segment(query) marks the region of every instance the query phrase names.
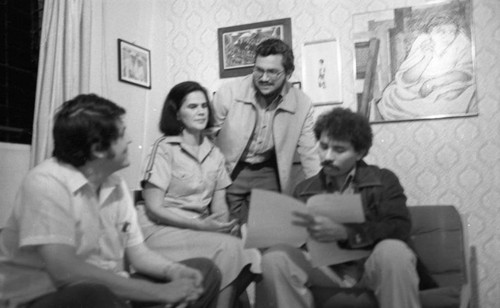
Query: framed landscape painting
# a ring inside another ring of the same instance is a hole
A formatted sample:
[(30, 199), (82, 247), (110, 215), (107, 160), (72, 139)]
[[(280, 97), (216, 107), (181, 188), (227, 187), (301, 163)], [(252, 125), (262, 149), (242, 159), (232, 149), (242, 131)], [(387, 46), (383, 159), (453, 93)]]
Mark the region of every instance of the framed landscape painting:
[(219, 59), (220, 73), (220, 78), (236, 77), (251, 74), (254, 63), (255, 51), (256, 46), (262, 41), (272, 37), (281, 39), (292, 47), (291, 18), (280, 19), (228, 27), (218, 28)]

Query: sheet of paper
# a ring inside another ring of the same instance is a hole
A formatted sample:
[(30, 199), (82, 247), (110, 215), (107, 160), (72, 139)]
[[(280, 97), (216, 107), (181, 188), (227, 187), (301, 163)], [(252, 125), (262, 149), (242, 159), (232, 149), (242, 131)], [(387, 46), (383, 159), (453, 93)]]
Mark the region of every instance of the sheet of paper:
[(335, 194), (318, 194), (309, 198), (307, 202), (307, 206), (310, 212), (315, 215), (320, 215), (328, 217), (334, 221), (340, 223), (362, 223), (365, 219), (360, 195), (358, 194), (343, 195)]
[[(325, 216), (339, 223), (363, 223), (365, 220), (360, 194), (347, 195), (331, 194), (318, 194), (308, 199), (307, 208), (312, 214)], [(363, 250), (353, 250), (340, 248), (336, 242), (330, 243), (320, 243), (308, 237), (307, 245), (311, 258), (312, 264), (315, 266), (332, 265), (362, 258), (368, 256), (371, 251)]]
[(292, 212), (296, 211), (301, 212), (307, 212), (306, 205), (300, 201), (296, 199), (286, 195), (266, 190), (254, 189), (251, 195), (249, 216), (247, 226), (248, 233), (245, 243), (245, 248), (264, 248), (279, 244), (287, 244), (299, 247), (304, 244), (307, 238), (307, 230), (302, 227), (296, 226), (292, 224), (293, 216)]
[(307, 205), (296, 199), (286, 195), (270, 191), (254, 189), (251, 196), (249, 215), (247, 226), (247, 235), (244, 248), (265, 248), (279, 244), (288, 244), (299, 248), (306, 242), (312, 264), (316, 267), (320, 266), (337, 264), (366, 257), (371, 252), (366, 250), (350, 250), (340, 248), (337, 243), (321, 243), (309, 238), (306, 228), (293, 225), (294, 217), (293, 212), (300, 212), (326, 216), (340, 223), (360, 223), (364, 221), (364, 216), (360, 195), (319, 194), (308, 199)]

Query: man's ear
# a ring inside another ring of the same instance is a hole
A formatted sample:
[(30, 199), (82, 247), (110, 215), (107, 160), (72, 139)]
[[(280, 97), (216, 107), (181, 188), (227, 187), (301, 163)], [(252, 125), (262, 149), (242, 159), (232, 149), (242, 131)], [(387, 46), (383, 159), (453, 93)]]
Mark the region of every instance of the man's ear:
[(363, 159), (367, 154), (367, 150), (363, 150), (359, 152), (358, 151), (357, 161), (359, 161)]
[(99, 159), (106, 158), (107, 154), (107, 152), (106, 150), (102, 150), (102, 146), (99, 144), (97, 143), (95, 143), (91, 145), (91, 156), (94, 158)]

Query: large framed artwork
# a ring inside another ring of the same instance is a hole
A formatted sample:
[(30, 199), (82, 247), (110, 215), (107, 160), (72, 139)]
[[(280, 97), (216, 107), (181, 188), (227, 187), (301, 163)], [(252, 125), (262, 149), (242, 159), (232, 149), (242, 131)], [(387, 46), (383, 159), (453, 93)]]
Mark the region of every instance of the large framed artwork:
[(273, 37), (281, 39), (291, 47), (292, 45), (291, 20), (289, 17), (284, 19), (280, 19), (241, 25), (226, 27), (218, 29), (219, 58), (220, 74), (220, 78), (236, 77), (251, 74), (254, 63), (255, 49), (258, 44), (265, 39)]
[(151, 87), (151, 74), (150, 51), (144, 48), (118, 38), (118, 57), (119, 61), (118, 65), (119, 75), (119, 80), (123, 82), (150, 89)]
[(471, 0), (436, 1), (435, 3), (353, 15), (353, 26), (356, 90), (358, 94), (358, 111), (365, 114), (373, 123), (471, 116), (476, 116), (478, 112), (476, 89), (471, 9)]
[(338, 104), (342, 103), (341, 65), (339, 45), (337, 39), (331, 39), (319, 41), (307, 42), (303, 45), (302, 51), (303, 73), (303, 90), (311, 99), (314, 105), (323, 105)]

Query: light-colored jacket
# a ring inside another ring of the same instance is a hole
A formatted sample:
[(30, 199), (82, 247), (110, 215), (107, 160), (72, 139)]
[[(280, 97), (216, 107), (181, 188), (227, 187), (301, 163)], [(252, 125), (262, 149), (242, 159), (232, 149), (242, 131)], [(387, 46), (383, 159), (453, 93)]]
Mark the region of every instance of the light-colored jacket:
[[(311, 100), (301, 91), (293, 87), (287, 82), (283, 91), (284, 95), (283, 99), (277, 108), (273, 121), (273, 133), (281, 191), (290, 195), (293, 189), (290, 176), (295, 154), (297, 151), (306, 178), (316, 175), (320, 169), (320, 163), (316, 147), (316, 141), (313, 131), (314, 120)], [(252, 80), (252, 74), (223, 86), (216, 92), (212, 105), (215, 120), (214, 131), (218, 133), (215, 142), (225, 156), (228, 173), (232, 172), (244, 151), (251, 137), (256, 124), (257, 117), (255, 91)]]

